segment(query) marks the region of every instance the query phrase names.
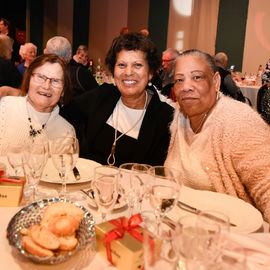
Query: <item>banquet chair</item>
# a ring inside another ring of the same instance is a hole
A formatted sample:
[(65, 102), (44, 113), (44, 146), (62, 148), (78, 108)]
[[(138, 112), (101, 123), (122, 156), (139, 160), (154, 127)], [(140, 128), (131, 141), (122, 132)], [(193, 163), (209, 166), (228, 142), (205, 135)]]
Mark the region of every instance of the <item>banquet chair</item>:
[(257, 110), (258, 112), (267, 123), (270, 124), (270, 87), (266, 84), (259, 89), (257, 96)]

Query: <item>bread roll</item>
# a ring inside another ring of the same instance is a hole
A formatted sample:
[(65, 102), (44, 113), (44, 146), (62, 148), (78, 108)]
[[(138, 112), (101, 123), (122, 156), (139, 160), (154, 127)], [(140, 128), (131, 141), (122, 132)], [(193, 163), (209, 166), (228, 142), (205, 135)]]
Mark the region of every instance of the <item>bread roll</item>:
[(73, 250), (77, 245), (78, 241), (76, 237), (75, 236), (75, 235), (71, 236), (65, 236), (59, 237), (60, 245), (59, 249), (67, 251)]
[(65, 202), (58, 202), (56, 203), (55, 203), (46, 208), (44, 212), (41, 224), (45, 223), (45, 224), (54, 217), (63, 216), (71, 216), (73, 217), (80, 223), (82, 219), (84, 213), (83, 210), (73, 204)]
[(28, 236), (23, 236), (21, 241), (22, 243), (23, 248), (29, 252), (30, 253), (37, 256), (42, 257), (50, 257), (54, 256), (54, 253), (52, 251), (41, 247), (34, 242), (31, 237), (27, 235)]
[(60, 241), (59, 240), (54, 234), (44, 227), (40, 225), (32, 225), (29, 229), (29, 235), (35, 243), (42, 247), (50, 250), (54, 250), (58, 249), (60, 245)]
[(54, 234), (58, 236), (69, 236), (73, 235), (78, 228), (79, 226), (79, 222), (72, 216), (57, 216), (59, 217), (54, 217), (50, 220), (48, 222), (48, 229)]

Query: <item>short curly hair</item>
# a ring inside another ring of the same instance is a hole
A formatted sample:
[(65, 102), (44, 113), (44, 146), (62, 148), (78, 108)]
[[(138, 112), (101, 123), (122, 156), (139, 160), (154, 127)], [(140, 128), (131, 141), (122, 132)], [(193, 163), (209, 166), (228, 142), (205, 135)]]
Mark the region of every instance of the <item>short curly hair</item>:
[(136, 50), (144, 52), (146, 54), (146, 58), (149, 68), (150, 73), (153, 74), (157, 71), (160, 66), (161, 62), (160, 58), (157, 53), (157, 50), (155, 45), (150, 38), (140, 33), (132, 32), (122, 35), (120, 35), (114, 39), (106, 57), (105, 62), (108, 67), (109, 71), (114, 75), (114, 70), (117, 58), (119, 52), (123, 50), (132, 51), (136, 51)]

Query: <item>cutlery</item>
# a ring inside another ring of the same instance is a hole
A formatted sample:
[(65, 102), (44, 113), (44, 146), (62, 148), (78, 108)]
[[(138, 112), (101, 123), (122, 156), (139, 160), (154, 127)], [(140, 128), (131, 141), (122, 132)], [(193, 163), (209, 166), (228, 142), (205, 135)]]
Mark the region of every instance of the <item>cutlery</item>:
[[(179, 201), (177, 202), (177, 206), (183, 210), (196, 214), (200, 214), (204, 212), (203, 211), (198, 209), (183, 202)], [(208, 218), (221, 223), (225, 223), (226, 221), (221, 218), (214, 215), (208, 213), (204, 213), (204, 216), (208, 217)], [(230, 222), (230, 226), (236, 227), (236, 225)]]
[(80, 174), (77, 168), (75, 166), (73, 169), (73, 173), (75, 178), (77, 181), (81, 179)]
[[(87, 195), (90, 199), (95, 199), (95, 197), (94, 190), (91, 188), (87, 190), (80, 189), (80, 191)], [(118, 194), (118, 196), (116, 202), (116, 203), (120, 203), (121, 195), (122, 194)]]

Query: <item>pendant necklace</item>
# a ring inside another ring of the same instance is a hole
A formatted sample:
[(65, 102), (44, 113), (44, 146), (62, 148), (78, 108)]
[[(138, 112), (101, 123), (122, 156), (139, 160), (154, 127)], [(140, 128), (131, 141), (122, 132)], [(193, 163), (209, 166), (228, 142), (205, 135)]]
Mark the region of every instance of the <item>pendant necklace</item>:
[(215, 102), (212, 107), (210, 107), (208, 111), (204, 114), (203, 115), (203, 116), (198, 127), (194, 133), (197, 134), (200, 130), (202, 127), (202, 126), (210, 112), (215, 106), (218, 100), (219, 100), (219, 96), (217, 93), (217, 97)]
[[(113, 166), (115, 163), (115, 155), (116, 143), (121, 137), (125, 135), (129, 132), (134, 128), (136, 127), (136, 126), (143, 117), (146, 111), (147, 104), (148, 100), (148, 94), (146, 90), (146, 97), (144, 106), (142, 114), (140, 116), (133, 126), (125, 132), (121, 134), (117, 137), (118, 118), (119, 112), (119, 105), (118, 105), (116, 113), (116, 122), (115, 129), (114, 142), (113, 142), (110, 154), (107, 159), (107, 164), (111, 166)], [(112, 163), (111, 161), (112, 158)]]
[(50, 114), (48, 118), (44, 124), (42, 124), (40, 129), (35, 129), (33, 126), (32, 121), (32, 117), (31, 119), (30, 114), (28, 109), (27, 102), (26, 103), (26, 108), (28, 117), (27, 117), (29, 124), (29, 129), (30, 127), (29, 133), (30, 139), (31, 137), (34, 141), (34, 139), (37, 135), (41, 134), (43, 130), (44, 130), (49, 119), (50, 119), (51, 113)]

